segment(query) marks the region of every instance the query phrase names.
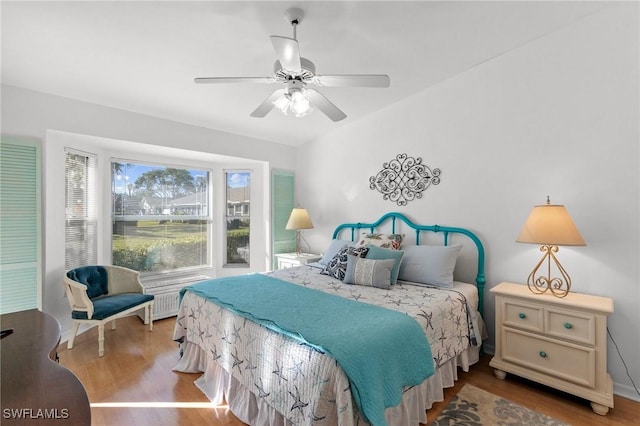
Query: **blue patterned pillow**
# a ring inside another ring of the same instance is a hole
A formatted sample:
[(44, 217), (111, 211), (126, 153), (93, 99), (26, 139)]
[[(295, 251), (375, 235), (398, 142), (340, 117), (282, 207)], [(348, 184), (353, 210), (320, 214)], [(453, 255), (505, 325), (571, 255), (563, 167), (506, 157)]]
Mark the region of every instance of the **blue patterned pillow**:
[(352, 247), (348, 245), (344, 245), (338, 252), (325, 266), (320, 273), (322, 274), (331, 276), (342, 281), (344, 280), (348, 259), (347, 255), (350, 254), (359, 257), (365, 257), (370, 248), (364, 247)]

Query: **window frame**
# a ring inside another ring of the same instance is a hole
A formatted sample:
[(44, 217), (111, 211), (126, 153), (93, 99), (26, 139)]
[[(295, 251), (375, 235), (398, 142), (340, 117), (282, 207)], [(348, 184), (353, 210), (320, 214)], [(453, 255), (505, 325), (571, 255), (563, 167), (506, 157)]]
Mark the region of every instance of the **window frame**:
[[(253, 191), (254, 169), (248, 168), (232, 167), (234, 168), (222, 168), (223, 192), (223, 202), (222, 231), (223, 236), (222, 247), (223, 256), (222, 257), (222, 268), (251, 268), (251, 244), (252, 222), (253, 224), (252, 213), (253, 209), (251, 208)], [(229, 174), (238, 173), (248, 174), (249, 184), (248, 195), (249, 193), (249, 204), (244, 206), (240, 206), (240, 217), (246, 217), (249, 221), (249, 233), (247, 261), (243, 263), (229, 263), (228, 258), (228, 220), (235, 217), (232, 215), (238, 210), (237, 206), (233, 206), (233, 212), (230, 212), (228, 201), (228, 185), (227, 185)], [(244, 214), (245, 206), (248, 210), (248, 214)]]
[[(65, 211), (64, 215), (65, 223), (64, 227), (65, 239), (65, 271), (78, 267), (98, 263), (99, 239), (99, 199), (98, 187), (100, 179), (99, 174), (99, 155), (69, 147), (64, 147)], [(69, 155), (84, 157), (87, 159), (86, 191), (85, 195), (86, 201), (86, 211), (83, 217), (77, 215), (69, 214), (67, 203), (69, 199), (67, 192), (68, 188), (67, 177), (67, 160)], [(87, 256), (71, 259), (68, 250), (68, 244), (67, 237), (68, 225), (70, 221), (79, 222), (77, 221), (85, 222), (84, 229), (93, 228), (93, 234), (85, 237), (86, 244), (74, 244), (83, 248)]]
[(191, 171), (196, 170), (208, 173), (207, 188), (207, 215), (191, 215), (159, 214), (142, 216), (147, 219), (170, 220), (174, 219), (183, 220), (203, 220), (206, 224), (206, 260), (203, 264), (172, 269), (168, 270), (146, 271), (140, 273), (142, 279), (154, 279), (158, 277), (188, 275), (195, 272), (210, 271), (214, 269), (214, 251), (215, 253), (213, 218), (214, 214), (214, 184), (215, 169), (207, 167), (196, 161), (191, 163), (185, 162), (177, 163), (168, 161), (164, 162), (156, 157), (153, 161), (141, 160), (132, 155), (127, 158), (110, 156), (107, 182), (110, 189), (108, 215), (112, 229), (108, 232), (109, 248), (109, 256), (112, 262), (114, 249), (113, 230), (116, 217), (131, 218), (140, 216), (132, 215), (114, 215), (115, 203), (113, 195), (113, 164), (118, 163), (167, 169), (171, 168)]

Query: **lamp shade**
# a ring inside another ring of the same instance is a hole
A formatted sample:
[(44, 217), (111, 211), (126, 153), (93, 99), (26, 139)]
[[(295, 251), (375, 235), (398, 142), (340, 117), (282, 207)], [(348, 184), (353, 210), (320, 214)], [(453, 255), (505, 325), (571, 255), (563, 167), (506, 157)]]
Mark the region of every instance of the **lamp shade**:
[(288, 221), (286, 225), (285, 229), (290, 230), (310, 229), (314, 227), (312, 223), (308, 213), (306, 209), (302, 208), (293, 208)]
[(548, 204), (535, 206), (529, 216), (516, 240), (517, 242), (541, 244), (544, 245), (554, 245), (585, 246), (585, 242), (566, 209), (563, 205), (555, 205)]

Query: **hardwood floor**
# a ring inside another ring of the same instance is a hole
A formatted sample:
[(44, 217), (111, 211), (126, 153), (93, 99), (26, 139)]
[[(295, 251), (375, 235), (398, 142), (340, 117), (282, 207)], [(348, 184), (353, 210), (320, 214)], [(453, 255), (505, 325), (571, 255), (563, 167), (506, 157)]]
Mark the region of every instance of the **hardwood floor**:
[[(72, 350), (66, 350), (66, 342), (59, 346), (60, 363), (75, 373), (86, 388), (91, 403), (92, 425), (144, 426), (151, 425), (199, 425), (203, 424), (239, 426), (243, 424), (225, 407), (212, 407), (207, 399), (192, 382), (200, 375), (173, 372), (172, 368), (177, 362), (179, 357), (176, 343), (172, 341), (172, 336), (175, 318), (168, 318), (154, 322), (154, 329), (151, 333), (136, 316), (118, 320), (116, 331), (112, 331), (109, 326), (105, 327), (105, 356), (98, 358), (97, 327), (77, 337)], [(610, 410), (608, 416), (600, 416), (592, 412), (588, 402), (508, 374), (506, 381), (497, 379), (489, 365), (490, 355), (484, 355), (479, 363), (473, 367), (469, 373), (459, 372), (460, 379), (453, 388), (446, 390), (444, 402), (435, 405), (427, 414), (430, 421), (435, 419), (462, 386), (468, 383), (527, 407), (573, 425), (629, 425), (640, 424), (640, 403), (615, 396), (615, 408)]]

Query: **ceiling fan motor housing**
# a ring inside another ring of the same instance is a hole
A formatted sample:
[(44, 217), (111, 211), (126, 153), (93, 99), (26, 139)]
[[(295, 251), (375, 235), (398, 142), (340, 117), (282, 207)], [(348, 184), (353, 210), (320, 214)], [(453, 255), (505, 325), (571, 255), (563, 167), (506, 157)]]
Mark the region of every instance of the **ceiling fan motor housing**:
[(286, 81), (297, 78), (304, 81), (312, 79), (315, 75), (315, 65), (309, 60), (300, 56), (301, 71), (297, 73), (293, 73), (290, 71), (283, 69), (279, 60), (275, 61), (274, 66), (274, 73), (276, 79), (282, 81)]

